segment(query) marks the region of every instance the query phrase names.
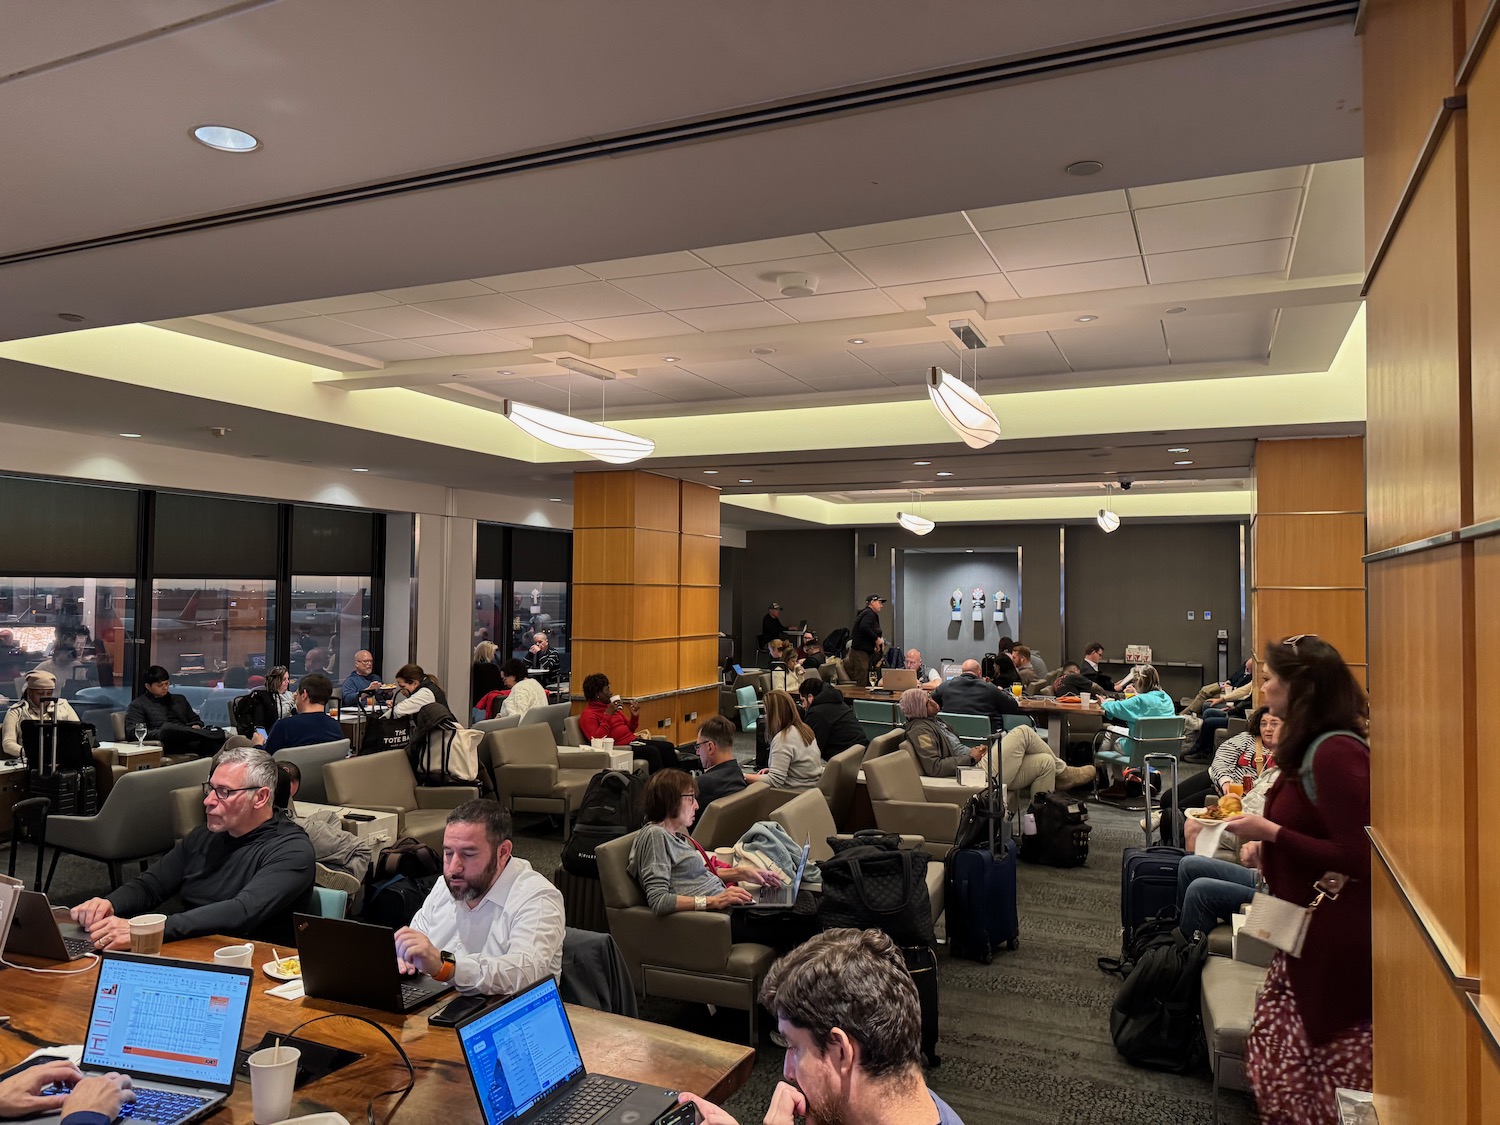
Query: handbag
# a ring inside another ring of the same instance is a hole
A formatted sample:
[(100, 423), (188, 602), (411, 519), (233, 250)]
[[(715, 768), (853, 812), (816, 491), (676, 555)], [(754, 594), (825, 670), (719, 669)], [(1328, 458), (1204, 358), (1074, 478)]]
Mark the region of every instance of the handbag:
[(395, 716), (383, 714), (379, 711), (367, 711), (361, 701), (359, 708), (364, 727), (364, 731), (358, 752), (359, 756), (392, 750), (406, 751), (410, 745), (412, 720), (409, 716)]
[(1267, 943), (1293, 957), (1300, 957), (1314, 911), (1326, 899), (1335, 901), (1349, 880), (1342, 874), (1328, 872), (1313, 885), (1317, 893), (1308, 907), (1300, 907), (1293, 903), (1262, 892), (1256, 892), (1240, 932)]
[(838, 928), (881, 929), (899, 946), (930, 945), (934, 939), (930, 897), (926, 883), (926, 867), (931, 858), (924, 850), (899, 848), (899, 837), (877, 832), (868, 834), (860, 833), (851, 841), (837, 841), (841, 846), (833, 857), (822, 864), (823, 888), (818, 907), (819, 927), (824, 930)]

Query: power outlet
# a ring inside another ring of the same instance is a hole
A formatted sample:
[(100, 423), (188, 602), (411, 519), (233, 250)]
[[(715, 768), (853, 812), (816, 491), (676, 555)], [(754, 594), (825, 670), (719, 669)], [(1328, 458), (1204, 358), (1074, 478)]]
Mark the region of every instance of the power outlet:
[(697, 720), (698, 716), (698, 712), (694, 711), (686, 714), (684, 717), (684, 722), (692, 722)]
[(657, 721), (657, 725), (658, 729), (666, 729), (671, 727), (672, 723), (672, 719), (668, 718)]

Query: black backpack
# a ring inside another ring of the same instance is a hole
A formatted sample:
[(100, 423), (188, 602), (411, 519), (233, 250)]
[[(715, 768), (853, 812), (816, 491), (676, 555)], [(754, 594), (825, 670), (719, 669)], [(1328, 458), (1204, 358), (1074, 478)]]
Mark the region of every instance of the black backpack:
[(373, 876), (376, 881), (385, 881), (401, 875), (415, 880), (441, 875), (442, 863), (436, 851), (429, 845), (414, 837), (402, 837), (382, 852)]
[(824, 653), (830, 657), (843, 657), (848, 646), (852, 635), (849, 628), (838, 628), (829, 633), (823, 642)]
[(400, 875), (386, 880), (371, 888), (367, 896), (361, 919), (368, 923), (396, 929), (409, 925), (412, 919), (438, 881), (439, 876), (433, 875), (416, 878)]
[(1035, 793), (1027, 812), (1035, 822), (1035, 833), (1023, 836), (1019, 856), (1023, 861), (1061, 867), (1081, 866), (1088, 861), (1090, 828), (1087, 807), (1081, 800), (1053, 792)]
[(1206, 1052), (1201, 1021), (1201, 974), (1207, 955), (1207, 937), (1200, 934), (1191, 940), (1176, 929), (1153, 937), (1116, 996), (1110, 1018), (1111, 1036), (1118, 1052), (1133, 1066), (1186, 1074), (1202, 1067)]
[(1117, 959), (1102, 957), (1097, 959), (1098, 967), (1103, 971), (1128, 978), (1137, 963), (1147, 951), (1169, 941), (1179, 922), (1179, 912), (1175, 906), (1165, 906), (1155, 916), (1144, 921), (1123, 936), (1121, 957)]
[(590, 780), (573, 823), (573, 830), (564, 845), (561, 854), (562, 866), (571, 874), (598, 879), (596, 849), (602, 844), (627, 834), (640, 826), (644, 782), (635, 773), (619, 770), (604, 770)]

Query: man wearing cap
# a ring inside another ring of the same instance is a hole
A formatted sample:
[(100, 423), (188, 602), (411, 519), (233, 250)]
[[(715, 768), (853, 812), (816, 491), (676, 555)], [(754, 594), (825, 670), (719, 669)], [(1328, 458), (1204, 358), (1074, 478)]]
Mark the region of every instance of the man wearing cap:
[[(44, 718), (43, 701), (54, 695), (56, 690), (56, 678), (49, 672), (37, 670), (26, 674), (25, 687), (22, 699), (12, 706), (5, 714), (0, 742), (5, 757), (14, 758), (20, 757), (23, 751), (21, 741), (21, 722), (27, 719), (40, 720)], [(55, 720), (73, 722), (78, 721), (77, 715), (66, 700), (57, 699)]]
[(883, 647), (883, 638), (879, 615), (885, 604), (885, 598), (880, 595), (869, 595), (856, 618), (851, 631), (851, 650), (845, 661), (845, 669), (857, 686), (868, 687), (870, 683), (870, 671), (876, 660), (876, 655)]
[(782, 637), (783, 625), (780, 619), (782, 608), (780, 603), (773, 602), (769, 606), (762, 623), (760, 634), (757, 638), (757, 650), (763, 650), (767, 649), (771, 641)]

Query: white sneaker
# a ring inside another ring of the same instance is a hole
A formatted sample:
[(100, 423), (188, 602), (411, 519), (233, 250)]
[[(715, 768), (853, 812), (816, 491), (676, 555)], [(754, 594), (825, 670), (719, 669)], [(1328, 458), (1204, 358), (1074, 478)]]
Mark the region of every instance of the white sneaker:
[(315, 863), (315, 881), (316, 885), (335, 890), (342, 891), (349, 895), (351, 902), (359, 891), (361, 887), (361, 883), (349, 873), (329, 867), (320, 863)]
[[(1160, 826), (1162, 818), (1160, 812), (1151, 812), (1151, 831), (1156, 831)], [(1146, 831), (1146, 821), (1144, 817), (1138, 822), (1141, 830)]]

